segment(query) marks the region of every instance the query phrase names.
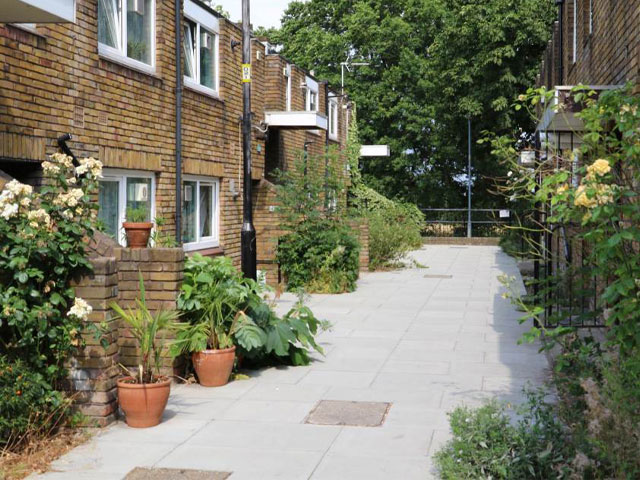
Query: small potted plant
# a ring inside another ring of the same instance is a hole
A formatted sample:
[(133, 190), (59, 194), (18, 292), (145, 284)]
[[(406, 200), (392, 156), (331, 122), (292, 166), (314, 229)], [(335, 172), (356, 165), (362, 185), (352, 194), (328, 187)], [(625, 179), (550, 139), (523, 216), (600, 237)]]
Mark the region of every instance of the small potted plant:
[(126, 222), (123, 222), (123, 226), (127, 241), (128, 248), (145, 248), (147, 247), (153, 226), (153, 222), (148, 221), (149, 212), (145, 205), (135, 208), (127, 208), (126, 213)]
[(175, 329), (178, 313), (174, 311), (160, 310), (154, 314), (150, 312), (146, 304), (144, 282), (140, 273), (140, 298), (136, 300), (136, 308), (129, 308), (125, 310), (113, 302), (111, 306), (118, 318), (125, 322), (133, 336), (137, 340), (140, 350), (140, 362), (136, 371), (117, 381), (118, 398), (120, 406), (126, 417), (126, 422), (130, 427), (143, 428), (155, 426), (159, 424), (170, 394), (171, 379), (159, 374), (162, 346), (162, 342), (158, 342), (158, 336), (169, 330)]
[(171, 353), (175, 356), (185, 353), (190, 354), (196, 374), (201, 385), (209, 387), (223, 386), (227, 383), (232, 372), (235, 360), (235, 341), (248, 350), (264, 345), (267, 339), (265, 333), (244, 311), (249, 293), (240, 274), (236, 271), (229, 259), (223, 257), (213, 259), (196, 254), (187, 260), (185, 267), (185, 276), (178, 301), (178, 307), (187, 321), (177, 327), (176, 339), (171, 346)]

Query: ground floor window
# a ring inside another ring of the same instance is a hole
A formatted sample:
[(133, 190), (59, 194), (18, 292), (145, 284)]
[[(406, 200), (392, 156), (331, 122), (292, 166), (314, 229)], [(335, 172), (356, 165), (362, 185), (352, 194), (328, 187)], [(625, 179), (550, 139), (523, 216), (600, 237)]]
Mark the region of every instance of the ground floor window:
[(99, 206), (99, 218), (106, 234), (118, 241), (121, 245), (126, 245), (122, 224), (126, 221), (126, 213), (128, 209), (142, 209), (146, 211), (147, 220), (152, 221), (155, 217), (155, 179), (153, 173), (145, 172), (111, 170), (105, 169), (103, 173), (103, 177), (100, 181), (98, 198)]
[(195, 177), (185, 176), (183, 183), (182, 233), (185, 250), (193, 250), (214, 247), (219, 245), (219, 180), (208, 177)]

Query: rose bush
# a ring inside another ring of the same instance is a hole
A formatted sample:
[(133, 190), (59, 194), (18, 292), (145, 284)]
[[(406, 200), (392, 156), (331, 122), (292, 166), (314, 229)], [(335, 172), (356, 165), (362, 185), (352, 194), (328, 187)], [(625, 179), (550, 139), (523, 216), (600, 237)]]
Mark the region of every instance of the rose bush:
[[(49, 161), (43, 162), (44, 184), (38, 191), (15, 180), (8, 182), (0, 195), (0, 343), (2, 347), (2, 362), (7, 366), (18, 365), (27, 377), (36, 378), (55, 389), (59, 387), (66, 374), (64, 362), (80, 345), (84, 323), (92, 309), (83, 299), (75, 297), (70, 281), (92, 269), (86, 254), (86, 239), (92, 235), (98, 208), (91, 198), (96, 192), (102, 169), (101, 163), (93, 158), (82, 159), (76, 167), (71, 158), (62, 154), (54, 154)], [(6, 399), (0, 399), (0, 411), (4, 412), (9, 405), (1, 405)], [(6, 441), (7, 430), (3, 430), (0, 444)]]

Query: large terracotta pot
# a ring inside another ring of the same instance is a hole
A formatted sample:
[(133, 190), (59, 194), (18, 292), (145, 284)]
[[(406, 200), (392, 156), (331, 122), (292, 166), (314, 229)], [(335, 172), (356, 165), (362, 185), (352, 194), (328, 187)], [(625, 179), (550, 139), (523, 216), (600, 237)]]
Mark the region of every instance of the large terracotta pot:
[(126, 416), (126, 422), (130, 427), (141, 428), (151, 427), (159, 424), (167, 403), (170, 393), (171, 379), (162, 376), (157, 383), (149, 384), (142, 384), (130, 383), (134, 378), (130, 376), (122, 378), (117, 381), (119, 403)]
[(223, 386), (227, 384), (233, 368), (235, 356), (235, 346), (230, 348), (217, 350), (206, 350), (192, 354), (192, 361), (198, 378), (201, 385), (209, 387)]
[(125, 230), (128, 248), (146, 248), (148, 245), (150, 234), (153, 227), (153, 222), (123, 222), (123, 227)]

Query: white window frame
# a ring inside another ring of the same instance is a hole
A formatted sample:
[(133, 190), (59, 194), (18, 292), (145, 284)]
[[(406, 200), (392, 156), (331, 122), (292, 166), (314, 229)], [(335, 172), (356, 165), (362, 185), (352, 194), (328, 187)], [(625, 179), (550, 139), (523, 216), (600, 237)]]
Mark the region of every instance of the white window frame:
[[(220, 69), (219, 42), (220, 33), (219, 20), (217, 17), (190, 0), (185, 0), (184, 7), (184, 18), (196, 24), (195, 47), (195, 61), (196, 79), (184, 74), (184, 82), (185, 86), (191, 89), (219, 99)], [(215, 88), (211, 88), (200, 84), (200, 28), (203, 27), (208, 31), (214, 35), (215, 80)], [(180, 38), (182, 39), (182, 33)]]
[(330, 97), (329, 102), (329, 117), (328, 119), (329, 137), (332, 140), (337, 141), (339, 137), (339, 107), (337, 99), (334, 97)]
[(593, 17), (594, 13), (593, 8), (593, 0), (589, 0), (589, 33), (590, 35), (593, 34)]
[(200, 226), (200, 204), (199, 200), (200, 192), (200, 184), (213, 185), (213, 196), (214, 208), (211, 209), (214, 216), (212, 220), (212, 235), (208, 237), (197, 238), (196, 241), (182, 244), (185, 251), (191, 251), (217, 247), (221, 244), (219, 240), (220, 234), (220, 178), (211, 177), (188, 175), (183, 175), (182, 182), (183, 180), (182, 190), (183, 200), (184, 202), (184, 182), (196, 182), (196, 210), (195, 214), (196, 222), (196, 236), (199, 236)]
[(292, 71), (291, 64), (287, 64), (284, 70), (284, 74), (286, 78), (286, 111), (291, 111), (291, 103), (292, 81)]
[[(318, 83), (313, 79), (307, 76), (305, 80), (306, 86), (306, 101), (305, 110), (308, 111), (318, 112), (319, 105), (319, 90)], [(311, 110), (311, 94), (315, 94), (316, 101), (315, 104), (315, 109)]]
[(152, 16), (151, 23), (152, 27), (151, 36), (151, 64), (147, 64), (127, 56), (127, 32), (126, 26), (127, 0), (118, 0), (120, 7), (120, 15), (118, 19), (119, 28), (117, 32), (120, 49), (98, 42), (98, 50), (99, 56), (133, 69), (149, 74), (155, 74), (156, 38), (156, 0), (152, 0), (151, 12)]
[(118, 182), (118, 224), (117, 241), (121, 246), (126, 246), (126, 238), (124, 234), (123, 224), (126, 220), (127, 191), (126, 184), (127, 178), (142, 178), (151, 179), (151, 205), (150, 218), (152, 223), (156, 217), (156, 181), (154, 172), (144, 171), (113, 169), (103, 169), (101, 181), (105, 181)]

